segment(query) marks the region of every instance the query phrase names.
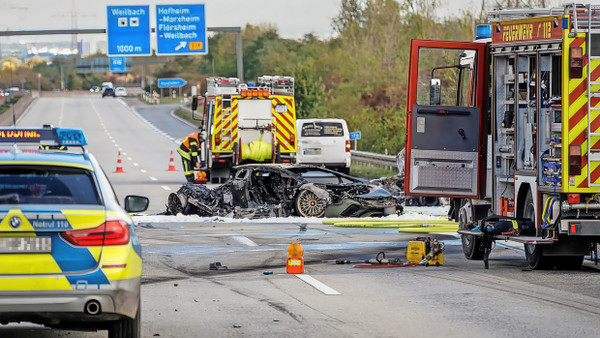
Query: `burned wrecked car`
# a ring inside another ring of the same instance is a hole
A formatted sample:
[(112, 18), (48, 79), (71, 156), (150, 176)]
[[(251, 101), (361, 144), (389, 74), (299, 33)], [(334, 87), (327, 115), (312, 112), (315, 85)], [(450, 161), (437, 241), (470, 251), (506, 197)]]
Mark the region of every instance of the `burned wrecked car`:
[(314, 166), (302, 165), (249, 164), (235, 167), (230, 180), (226, 183), (213, 189), (197, 184), (187, 184), (168, 196), (167, 212), (171, 214), (197, 214), (201, 216), (224, 216), (249, 218), (296, 215), (306, 217), (358, 217), (381, 216), (395, 213), (402, 208), (396, 199), (384, 187), (342, 173)]

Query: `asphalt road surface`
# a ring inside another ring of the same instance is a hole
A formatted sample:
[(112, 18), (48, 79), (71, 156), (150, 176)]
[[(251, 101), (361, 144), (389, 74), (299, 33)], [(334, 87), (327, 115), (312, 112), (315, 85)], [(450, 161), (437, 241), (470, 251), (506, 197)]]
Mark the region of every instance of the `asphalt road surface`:
[[(380, 252), (385, 252), (387, 258), (406, 259), (406, 243), (418, 235), (398, 233), (395, 229), (339, 228), (300, 218), (256, 221), (148, 215), (137, 217), (137, 232), (143, 247), (142, 324), (144, 337), (324, 337), (523, 337), (597, 337), (600, 327), (600, 274), (591, 261), (578, 271), (529, 271), (522, 250), (507, 243), (498, 243), (492, 252), (489, 270), (485, 270), (481, 261), (467, 261), (463, 256), (459, 239), (453, 234), (431, 235), (445, 242), (444, 264), (438, 267), (358, 268), (353, 264), (325, 264), (324, 260), (364, 260), (374, 258)], [(146, 195), (153, 199), (149, 215), (163, 211), (167, 195), (184, 183), (182, 172), (166, 172), (170, 150), (177, 146), (170, 135), (160, 132), (120, 100), (84, 96), (72, 98), (40, 98), (19, 123), (30, 127), (52, 122), (56, 126), (84, 128), (90, 147), (108, 173), (120, 198), (129, 193)], [(87, 333), (44, 329), (26, 324), (12, 324), (0, 329), (1, 337), (104, 337), (107, 332)], [(305, 273), (301, 275), (287, 274), (285, 269), (286, 249), (291, 242), (300, 242), (304, 245)], [(113, 174), (118, 149), (122, 149), (125, 174)], [(217, 262), (228, 269), (209, 270), (209, 264)]]

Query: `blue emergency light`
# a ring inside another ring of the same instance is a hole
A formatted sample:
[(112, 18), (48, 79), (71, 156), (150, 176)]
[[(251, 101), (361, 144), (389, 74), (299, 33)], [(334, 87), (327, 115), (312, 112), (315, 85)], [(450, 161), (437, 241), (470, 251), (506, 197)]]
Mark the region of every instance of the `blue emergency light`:
[(477, 25), (476, 28), (476, 40), (490, 38), (492, 37), (492, 26), (488, 24), (484, 24), (486, 25)]
[(48, 145), (82, 146), (84, 146), (88, 144), (82, 129), (53, 128), (0, 128), (0, 143), (34, 143)]

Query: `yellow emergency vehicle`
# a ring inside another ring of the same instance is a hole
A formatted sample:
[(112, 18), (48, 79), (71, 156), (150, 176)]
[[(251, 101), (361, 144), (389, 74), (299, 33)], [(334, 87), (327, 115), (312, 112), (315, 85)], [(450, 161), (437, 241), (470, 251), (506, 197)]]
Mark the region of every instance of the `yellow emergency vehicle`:
[(236, 78), (211, 77), (207, 79), (207, 92), (198, 100), (201, 110), (202, 128), (207, 132), (207, 141), (204, 145), (202, 156), (206, 161), (206, 167), (201, 170), (207, 170), (212, 182), (222, 182), (229, 177), (231, 167), (242, 163), (294, 163), (297, 147), (296, 117), (294, 95), (294, 78), (286, 76), (261, 76), (256, 83), (245, 83)]
[(134, 231), (133, 221), (127, 213), (147, 210), (148, 198), (138, 196), (126, 196), (124, 210), (118, 203), (108, 179), (96, 160), (84, 147), (87, 143), (81, 129), (45, 128), (0, 128), (0, 173), (0, 323), (27, 321), (53, 327), (92, 330), (109, 330), (109, 337), (140, 337), (140, 287), (142, 267), (141, 245)]

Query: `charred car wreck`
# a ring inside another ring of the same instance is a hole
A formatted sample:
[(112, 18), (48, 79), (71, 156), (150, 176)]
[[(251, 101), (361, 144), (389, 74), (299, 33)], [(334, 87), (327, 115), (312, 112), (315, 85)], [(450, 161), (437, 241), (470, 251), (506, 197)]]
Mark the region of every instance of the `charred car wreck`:
[(395, 214), (402, 209), (401, 202), (380, 185), (375, 184), (341, 173), (323, 168), (305, 165), (250, 164), (235, 167), (231, 179), (221, 186), (211, 189), (204, 185), (186, 184), (176, 192), (169, 195), (167, 207), (167, 214), (197, 214), (201, 216), (224, 216), (238, 218), (282, 217), (293, 215), (308, 217), (374, 217)]

